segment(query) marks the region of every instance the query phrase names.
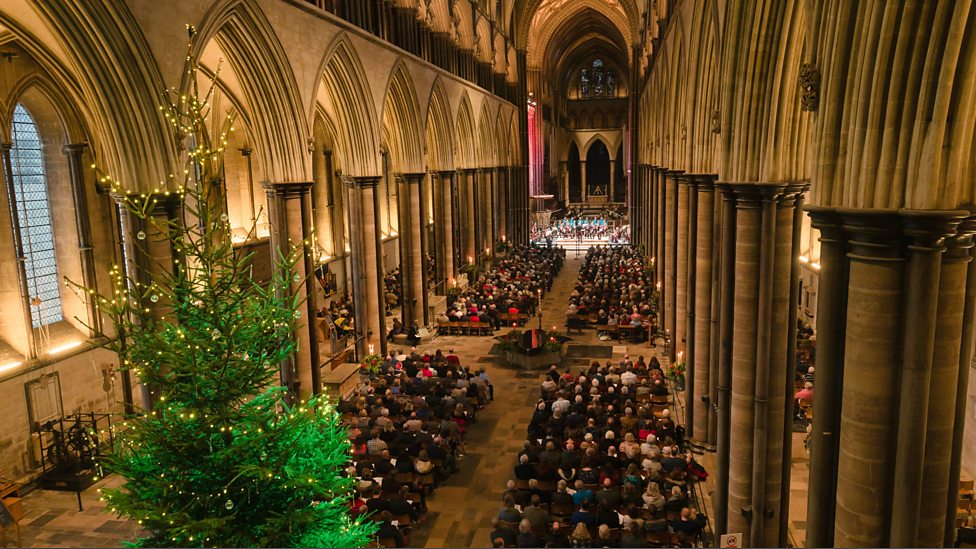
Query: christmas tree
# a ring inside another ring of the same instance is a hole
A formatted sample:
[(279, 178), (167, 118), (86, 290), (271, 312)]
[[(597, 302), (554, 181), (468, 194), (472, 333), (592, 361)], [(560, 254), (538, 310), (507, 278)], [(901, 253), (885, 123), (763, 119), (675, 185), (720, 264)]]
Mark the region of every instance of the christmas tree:
[[(129, 428), (105, 465), (108, 472), (120, 475), (125, 483), (118, 489), (101, 491), (110, 511), (137, 521), (148, 533), (133, 546), (312, 547), (358, 547), (370, 542), (376, 525), (349, 515), (354, 479), (345, 474), (351, 447), (336, 410), (324, 395), (300, 401), (276, 383), (279, 365), (296, 351), (292, 333), (301, 322), (298, 299), (289, 296), (293, 268), (307, 242), (278, 257), (277, 276), (266, 286), (251, 280), (251, 256), (234, 248), (221, 194), (223, 148), (233, 127), (233, 117), (227, 116), (216, 131), (208, 128), (215, 79), (206, 93), (201, 93), (192, 49), (194, 29), (188, 27), (191, 38), (187, 61), (188, 92), (169, 91), (161, 107), (187, 162), (182, 175), (153, 193), (131, 194), (109, 175), (99, 174), (122, 199), (129, 214), (144, 222), (150, 235), (141, 230), (135, 237), (144, 243), (161, 238), (175, 251), (173, 265), (158, 265), (151, 280), (117, 267), (112, 268), (113, 294), (100, 296), (87, 289), (114, 326), (115, 336), (108, 345), (151, 392), (155, 405), (128, 421)], [(173, 220), (150, 215), (155, 205), (167, 195), (179, 198), (180, 214)]]

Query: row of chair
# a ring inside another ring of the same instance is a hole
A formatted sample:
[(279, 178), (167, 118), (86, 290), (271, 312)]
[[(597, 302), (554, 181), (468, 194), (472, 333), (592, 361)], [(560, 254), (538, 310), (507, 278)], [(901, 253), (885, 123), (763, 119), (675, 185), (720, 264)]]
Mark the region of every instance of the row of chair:
[(438, 329), (439, 333), (445, 335), (492, 335), (494, 330), (489, 322), (450, 321), (452, 322), (438, 322)]
[(646, 326), (597, 324), (595, 319), (590, 318), (590, 315), (584, 316), (575, 316), (567, 317), (565, 325), (568, 333), (574, 331), (581, 334), (584, 328), (593, 328), (606, 333), (613, 339), (620, 341), (624, 339), (634, 341), (649, 335), (650, 327)]

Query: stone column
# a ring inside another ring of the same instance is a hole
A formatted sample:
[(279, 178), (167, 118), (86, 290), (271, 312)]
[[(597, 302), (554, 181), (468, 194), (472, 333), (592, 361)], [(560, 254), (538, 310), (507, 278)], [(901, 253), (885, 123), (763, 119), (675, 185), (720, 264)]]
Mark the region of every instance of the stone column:
[(782, 466), (786, 413), (784, 409), (787, 344), (789, 340), (789, 304), (794, 210), (796, 199), (794, 187), (779, 183), (731, 184), (736, 194), (737, 208), (735, 242), (734, 320), (733, 324), (730, 440), (734, 442), (729, 453), (728, 531), (743, 533), (753, 547), (776, 546), (780, 538), (780, 515), (788, 511), (788, 501), (781, 501)]
[(500, 166), (495, 169), (495, 180), (497, 203), (497, 225), (496, 229), (498, 240), (507, 241), (509, 237), (508, 222), (508, 210), (509, 206), (507, 168)]
[(588, 201), (587, 177), (586, 176), (586, 159), (581, 159), (580, 163), (581, 185), (581, 203), (587, 203)]
[(905, 252), (897, 217), (893, 212), (875, 211), (861, 214), (843, 213), (844, 228), (849, 234), (849, 276), (843, 388), (837, 482), (845, 488), (837, 491), (834, 544), (846, 547), (887, 545), (889, 537), (887, 527), (892, 493), (890, 483), (894, 473), (893, 464), (888, 456), (895, 454), (897, 399), (892, 397), (892, 381), (898, 379), (901, 312), (901, 289), (904, 283)]
[(732, 350), (735, 276), (736, 228), (737, 211), (735, 194), (730, 183), (715, 184), (721, 194), (722, 212), (720, 282), (719, 334), (717, 352), (718, 372), (716, 385), (717, 401), (717, 439), (715, 481), (716, 485), (713, 501), (716, 519), (715, 528), (716, 533), (729, 532), (729, 469), (731, 446), (731, 418)]
[(446, 283), (445, 291), (451, 287), (457, 274), (454, 260), (455, 256), (454, 243), (455, 224), (453, 209), (453, 179), (455, 172), (447, 170), (438, 172), (441, 197), (441, 209), (435, 220), (435, 230), (439, 230), (442, 237), (438, 238), (439, 248), (438, 252), (443, 256), (444, 276)]
[(666, 243), (667, 221), (668, 217), (666, 213), (669, 198), (666, 192), (666, 181), (664, 177), (664, 168), (657, 167), (652, 170), (655, 184), (656, 196), (656, 224), (654, 230), (654, 237), (656, 241), (656, 250), (657, 278), (656, 287), (661, 293), (660, 297), (661, 301), (659, 307), (662, 328), (673, 329), (670, 316), (668, 316), (665, 299), (665, 287), (669, 284), (667, 276), (667, 268), (670, 263)]
[(484, 183), (483, 179), (484, 172), (483, 168), (478, 168), (473, 171), (471, 178), (470, 209), (473, 213), (473, 217), (474, 236), (473, 240), (474, 260), (479, 267), (482, 265), (482, 255), (484, 251), (484, 219), (485, 215), (484, 198)]
[(402, 286), (404, 290), (403, 305), (403, 322), (406, 330), (416, 322), (422, 326), (426, 324), (423, 303), (426, 284), (424, 274), (421, 235), (423, 221), (421, 214), (421, 183), (425, 173), (410, 173), (399, 175), (401, 199), (404, 209), (400, 214), (401, 266)]
[[(113, 195), (123, 250), (122, 256), (122, 268), (127, 279), (130, 295), (141, 296), (145, 293), (140, 288), (149, 287), (155, 279), (165, 274), (172, 274), (176, 271), (167, 272), (163, 269), (175, 269), (174, 265), (182, 258), (173, 245), (173, 235), (161, 231), (160, 227), (167, 227), (170, 222), (181, 221), (180, 212), (180, 198), (175, 194), (155, 195), (154, 207), (148, 212), (146, 218), (141, 218), (131, 213), (125, 206), (125, 197), (121, 195)], [(171, 304), (162, 298), (156, 302), (146, 299), (140, 299), (140, 306), (150, 309), (150, 315), (155, 319), (163, 318)], [(159, 395), (155, 386), (141, 385), (141, 396), (144, 410), (153, 410)], [(119, 337), (124, 347), (125, 333), (120, 333)]]
[(686, 430), (690, 439), (695, 430), (695, 404), (699, 399), (700, 394), (695, 389), (695, 308), (697, 265), (694, 248), (697, 238), (697, 210), (698, 206), (697, 185), (698, 175), (687, 175), (678, 181), (687, 191), (687, 218), (685, 244), (685, 297), (682, 301), (685, 305), (685, 348), (684, 346), (686, 369), (685, 407), (685, 420)]
[(677, 237), (678, 227), (678, 188), (677, 175), (682, 172), (669, 170), (665, 172), (666, 214), (664, 231), (665, 237), (665, 253), (667, 257), (666, 267), (665, 296), (665, 312), (671, 342), (669, 359), (674, 362), (677, 354), (676, 350), (678, 346), (677, 329), (677, 319), (678, 315), (676, 290), (679, 277), (677, 269), (678, 257), (678, 241)]
[(337, 242), (333, 188), (333, 153), (330, 149), (322, 148), (322, 158), (314, 159), (313, 168), (315, 183), (312, 189), (313, 212), (315, 213), (315, 243), (326, 253), (333, 256), (340, 256), (342, 248)]
[(3, 158), (8, 201), (9, 205), (12, 234), (16, 259), (19, 284), (22, 319), (26, 345), (22, 354), (29, 360), (36, 358), (38, 354), (37, 344), (35, 339), (35, 335), (32, 325), (32, 313), (30, 304), (31, 298), (26, 275), (26, 254), (23, 244), (19, 218), (17, 214), (19, 207), (16, 202), (15, 186), (11, 158), (12, 145), (4, 142), (0, 147)]
[(657, 269), (659, 252), (656, 245), (656, 233), (655, 229), (658, 222), (656, 183), (656, 179), (655, 168), (649, 165), (645, 165), (644, 172), (644, 179), (646, 187), (645, 192), (645, 214), (644, 216), (647, 221), (644, 230), (644, 241), (647, 248), (647, 254), (650, 259), (650, 264), (654, 269), (654, 282), (661, 280)]
[[(628, 197), (629, 206), (628, 213), (628, 219), (631, 229), (632, 244), (639, 247), (641, 243), (641, 236), (640, 238), (642, 220), (640, 199), (639, 195), (640, 191), (640, 185), (631, 185)], [(641, 165), (637, 164), (635, 168), (637, 174), (641, 174)], [(634, 180), (639, 183), (639, 177)]]
[[(86, 288), (97, 290), (97, 283), (90, 217), (84, 170), (83, 154), (87, 144), (83, 143), (64, 145), (63, 150), (68, 158), (70, 180), (75, 211), (76, 226), (78, 237), (78, 246), (82, 276), (82, 282)], [(89, 296), (86, 300), (88, 317), (86, 323), (89, 328), (89, 337), (93, 337), (101, 332), (101, 319), (95, 299)], [(130, 388), (124, 385), (124, 389)]]
[(476, 182), (477, 169), (463, 169), (464, 176), (462, 182), (462, 196), (464, 197), (465, 241), (465, 261), (470, 263), (476, 261), (478, 256), (477, 244), (477, 239), (478, 231), (476, 221), (475, 196), (477, 187)]
[(379, 209), (376, 188), (381, 176), (349, 177), (343, 177), (348, 195), (347, 200), (350, 230), (351, 268), (357, 336), (357, 348), (360, 356), (367, 354), (371, 346), (375, 354), (386, 355), (386, 336), (381, 237), (378, 229)]
[[(929, 455), (926, 451), (925, 437), (929, 408), (929, 390), (932, 377), (938, 312), (940, 301), (939, 286), (945, 237), (955, 229), (928, 222), (925, 218), (904, 218), (905, 234), (910, 238), (907, 274), (910, 285), (906, 302), (906, 310), (912, 313), (905, 316), (905, 336), (903, 340), (903, 362), (901, 368), (900, 408), (895, 451), (895, 479), (893, 494), (890, 544), (897, 546), (914, 547), (919, 541), (919, 515), (922, 504), (923, 469), (933, 469), (928, 462)], [(932, 534), (940, 534), (938, 527), (944, 520), (938, 515)], [(951, 368), (958, 366), (957, 356), (955, 360), (946, 364)], [(954, 372), (950, 369), (946, 378), (954, 378)], [(933, 408), (941, 408), (940, 403), (933, 403)], [(954, 349), (958, 354), (958, 338)], [(951, 428), (951, 420), (943, 425)], [(933, 499), (941, 502), (945, 496)], [(964, 286), (959, 283), (956, 290)], [(936, 538), (941, 542), (941, 535)]]
[(488, 239), (487, 246), (493, 254), (495, 245), (499, 237), (499, 224), (498, 220), (499, 202), (497, 190), (496, 168), (486, 168), (487, 190), (487, 203), (490, 209), (489, 226), (487, 233), (489, 238)]
[(615, 183), (615, 169), (616, 163), (614, 158), (610, 158), (610, 178), (606, 197), (607, 199), (607, 203), (613, 202), (613, 191)]
[[(312, 182), (264, 183), (269, 208), (270, 242), (273, 257), (290, 254), (292, 247), (300, 247), (302, 251), (301, 259), (293, 266), (293, 273), (284, 273), (286, 279), (296, 278), (290, 284), (289, 293), (297, 298), (302, 305), (299, 310), (301, 318), (295, 333), (297, 345), (294, 355), (282, 364), (283, 374), (281, 379), (293, 382), (288, 387), (294, 397), (304, 399), (321, 391), (319, 349), (315, 324), (318, 307), (314, 276), (314, 247), (311, 240), (314, 223), (311, 205)], [(275, 263), (276, 270), (281, 266)]]
[(707, 450), (717, 451), (718, 429), (718, 403), (720, 339), (720, 320), (723, 295), (723, 248), (722, 243), (724, 219), (724, 202), (713, 181), (713, 190), (712, 195), (713, 203), (712, 224), (713, 239), (711, 261), (711, 278), (709, 338), (709, 400)]
[[(421, 309), (423, 320), (422, 325), (430, 325), (433, 319), (429, 318), (429, 300), (431, 283), (436, 279), (436, 255), (433, 251), (434, 245), (431, 241), (430, 225), (433, 218), (432, 203), (433, 199), (432, 190), (433, 173), (421, 172), (418, 185), (419, 237), (421, 264), (421, 278), (422, 282), (421, 295)], [(435, 266), (428, 271), (427, 257), (429, 257), (435, 261)]]
[[(956, 414), (957, 385), (952, 380), (958, 380), (962, 363), (961, 359), (964, 353), (967, 278), (973, 243), (973, 222), (968, 219), (959, 225), (955, 235), (946, 239), (940, 274), (934, 346), (930, 379), (925, 442), (925, 453), (921, 482), (921, 504), (919, 508), (918, 546), (953, 546), (955, 535), (945, 537), (945, 525), (949, 520), (954, 522), (958, 500), (958, 484), (953, 488), (952, 456), (953, 432), (957, 421)], [(943, 505), (930, 505), (934, 501), (946, 501), (950, 494), (953, 498), (952, 508)]]
[[(838, 486), (834, 527), (834, 544), (843, 546), (896, 545), (915, 546), (941, 540), (938, 525), (945, 521), (941, 511), (924, 512), (926, 523), (934, 526), (922, 531), (920, 524), (924, 482), (947, 477), (949, 465), (934, 454), (944, 453), (953, 419), (948, 403), (931, 401), (934, 394), (947, 401), (954, 391), (942, 392), (932, 390), (934, 358), (952, 360), (957, 350), (936, 349), (936, 337), (941, 337), (950, 346), (961, 347), (960, 311), (949, 304), (962, 281), (961, 270), (953, 265), (954, 255), (948, 257), (948, 270), (943, 276), (943, 239), (951, 236), (967, 212), (868, 210), (841, 210), (850, 245), (850, 263), (838, 471)], [(934, 499), (945, 501), (943, 487), (924, 487), (933, 491)], [(954, 365), (939, 364), (939, 369), (948, 368), (951, 378)], [(942, 279), (950, 285), (940, 288)]]
[(845, 238), (841, 218), (835, 209), (807, 205), (813, 228), (820, 231), (821, 253), (820, 258), (821, 268), (818, 280), (816, 386), (814, 394), (814, 415), (810, 437), (811, 454), (809, 468), (807, 530), (806, 547), (833, 547), (834, 508), (836, 489), (837, 454), (844, 371), (844, 349), (847, 300), (847, 283), (848, 273)]
[(694, 401), (685, 404), (694, 409), (695, 422), (690, 433), (693, 443), (702, 446), (707, 445), (710, 410), (710, 396), (715, 380), (710, 378), (711, 348), (712, 273), (713, 267), (712, 261), (714, 236), (713, 223), (714, 201), (714, 176), (703, 176), (696, 179), (697, 199), (697, 221), (695, 245), (696, 265), (695, 273), (694, 324), (690, 329), (694, 336), (694, 364), (689, 363), (689, 370), (694, 369)]
[(754, 547), (750, 530), (753, 516), (762, 512), (752, 501), (754, 430), (756, 419), (755, 401), (757, 354), (756, 344), (758, 335), (760, 276), (762, 261), (760, 242), (764, 229), (762, 196), (754, 186), (745, 184), (734, 184), (731, 189), (735, 192), (737, 210), (735, 240), (734, 294), (728, 297), (734, 300), (733, 342), (731, 360), (730, 439), (734, 441), (729, 452), (728, 524), (727, 532), (743, 532), (743, 541)]
[[(967, 411), (969, 378), (975, 337), (974, 330), (974, 316), (976, 316), (976, 263), (973, 259), (973, 236), (976, 231), (976, 216), (971, 216), (959, 226), (959, 235), (952, 240), (963, 240), (956, 243), (955, 247), (968, 247), (966, 282), (964, 288), (964, 306), (961, 324), (961, 336), (957, 379), (953, 384), (955, 388), (954, 409), (954, 420), (950, 450), (949, 480), (946, 498), (943, 547), (954, 546), (955, 536), (955, 519), (959, 496), (959, 479), (961, 468), (962, 447)], [(950, 254), (953, 248), (950, 244)]]
[(675, 280), (675, 291), (674, 296), (676, 321), (672, 332), (676, 359), (679, 363), (685, 351), (687, 333), (688, 319), (687, 315), (688, 293), (687, 278), (689, 253), (688, 231), (689, 205), (689, 179), (683, 174), (676, 177), (676, 242), (674, 274)]
[(426, 189), (425, 180), (428, 175), (424, 172), (412, 174), (404, 174), (410, 188), (411, 232), (411, 247), (414, 252), (412, 260), (414, 274), (413, 281), (415, 296), (417, 300), (415, 318), (420, 325), (425, 327), (428, 323), (426, 302), (427, 298), (428, 278), (426, 270), (426, 248), (425, 244), (428, 218), (426, 202)]

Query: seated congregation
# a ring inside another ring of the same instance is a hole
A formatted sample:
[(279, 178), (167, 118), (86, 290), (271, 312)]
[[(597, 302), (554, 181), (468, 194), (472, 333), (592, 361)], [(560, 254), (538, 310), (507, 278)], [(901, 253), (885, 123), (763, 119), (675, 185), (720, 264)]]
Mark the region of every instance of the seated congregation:
[(693, 546), (699, 543), (708, 519), (697, 511), (698, 502), (692, 485), (708, 475), (684, 447), (684, 430), (673, 419), (671, 394), (656, 357), (647, 362), (640, 356), (635, 363), (626, 358), (617, 364), (593, 362), (588, 369), (573, 373), (568, 369), (561, 375), (554, 365), (541, 387), (541, 396), (531, 420), (526, 440), (490, 535), (493, 547), (616, 547)]
[(463, 456), (465, 435), (472, 424), (477, 422), (477, 413), (493, 399), (494, 389), (484, 369), (471, 370), (461, 364), (459, 357), (451, 350), (446, 356), (441, 352), (418, 354), (414, 348), (409, 354), (391, 353), (373, 378), (360, 386), (356, 394), (338, 404), (352, 444), (352, 464), (347, 472), (358, 480), (352, 507), (354, 514), (370, 513), (370, 519), (378, 523), (377, 544), (383, 547), (404, 547), (410, 544), (410, 534), (415, 526), (424, 521), (427, 499), (440, 483), (459, 470), (458, 461)]
[(597, 329), (601, 340), (626, 338), (636, 342), (652, 339), (655, 328), (654, 310), (657, 298), (651, 282), (651, 276), (639, 251), (629, 246), (592, 246), (586, 253), (576, 286), (565, 314), (567, 331), (580, 331), (591, 326)]
[(446, 312), (438, 316), (438, 328), (441, 333), (449, 335), (489, 335), (504, 325), (525, 324), (530, 316), (534, 315), (543, 296), (551, 288), (554, 279), (561, 269), (565, 258), (565, 250), (558, 247), (527, 246), (513, 248), (504, 259), (495, 261), (491, 269), (480, 274), (463, 289), (449, 292)]

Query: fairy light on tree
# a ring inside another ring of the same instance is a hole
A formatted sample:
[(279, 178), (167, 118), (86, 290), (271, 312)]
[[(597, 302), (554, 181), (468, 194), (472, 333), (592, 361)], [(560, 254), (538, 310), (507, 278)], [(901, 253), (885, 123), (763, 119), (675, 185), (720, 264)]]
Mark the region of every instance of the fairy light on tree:
[[(153, 269), (152, 282), (143, 282), (117, 265), (110, 268), (111, 292), (94, 298), (119, 335), (106, 344), (119, 354), (122, 367), (134, 371), (157, 398), (154, 408), (126, 421), (128, 429), (106, 464), (106, 470), (124, 478), (121, 488), (101, 491), (109, 510), (138, 522), (147, 535), (132, 542), (135, 546), (310, 547), (360, 547), (370, 542), (376, 525), (348, 514), (355, 480), (344, 473), (350, 457), (350, 445), (336, 410), (324, 395), (290, 404), (286, 389), (277, 385), (278, 365), (296, 349), (292, 334), (300, 320), (298, 297), (288, 297), (293, 268), (303, 253), (304, 242), (279, 259), (278, 275), (265, 287), (250, 278), (252, 254), (234, 248), (221, 194), (223, 151), (234, 128), (232, 116), (225, 117), (219, 131), (208, 131), (216, 74), (202, 95), (193, 52), (194, 29), (189, 26), (190, 42), (186, 59), (189, 92), (170, 89), (160, 109), (185, 157), (186, 168), (150, 193), (127, 193), (122, 184), (107, 174), (98, 175), (121, 199), (128, 212), (147, 227), (134, 236), (145, 245), (164, 241), (174, 252), (174, 263)], [(161, 197), (176, 196), (180, 214), (174, 220), (151, 215)], [(95, 291), (68, 283), (91, 294)]]

